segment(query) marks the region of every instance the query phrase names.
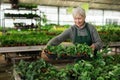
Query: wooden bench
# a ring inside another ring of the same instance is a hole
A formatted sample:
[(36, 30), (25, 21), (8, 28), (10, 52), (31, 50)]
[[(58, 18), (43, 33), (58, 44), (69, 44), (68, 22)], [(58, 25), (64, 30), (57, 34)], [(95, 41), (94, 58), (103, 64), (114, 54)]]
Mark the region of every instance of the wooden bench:
[[(34, 52), (38, 52), (42, 51), (42, 49), (46, 46), (44, 45), (40, 46), (42, 45), (39, 46), (25, 46), (11, 47), (0, 47), (0, 54), (5, 54), (5, 58), (7, 58), (7, 57), (15, 59), (26, 59), (26, 55), (24, 58), (23, 56), (20, 58), (20, 57), (20, 56), (12, 56), (13, 57), (9, 56), (7, 56), (13, 53), (23, 53), (24, 55), (24, 52), (30, 52), (27, 54), (31, 55), (32, 51), (34, 54)], [(109, 43), (108, 47), (111, 48), (115, 48), (115, 52), (114, 50), (115, 53), (120, 53), (120, 52), (118, 52), (120, 49), (120, 42), (112, 42), (110, 43)], [(63, 45), (68, 45), (68, 46), (72, 44), (70, 43), (63, 43)], [(19, 58), (16, 58), (18, 57), (19, 57)], [(105, 48), (105, 45), (104, 46)], [(27, 56), (27, 58), (28, 58), (28, 57)]]
[(19, 52), (23, 52), (34, 51), (38, 51), (42, 50), (43, 47), (44, 49), (44, 45), (42, 46), (25, 46), (11, 47), (0, 47), (0, 53), (7, 53), (10, 52), (8, 53)]
[[(26, 59), (32, 58), (38, 56), (44, 47), (44, 45), (40, 46), (24, 46), (10, 47), (0, 47), (0, 54), (5, 54), (5, 60), (9, 60), (8, 61), (11, 59), (14, 63), (15, 60)], [(15, 55), (19, 53), (23, 53), (22, 54), (25, 56)], [(27, 54), (27, 56), (26, 56), (23, 54)], [(28, 57), (28, 55), (29, 55), (29, 56)]]

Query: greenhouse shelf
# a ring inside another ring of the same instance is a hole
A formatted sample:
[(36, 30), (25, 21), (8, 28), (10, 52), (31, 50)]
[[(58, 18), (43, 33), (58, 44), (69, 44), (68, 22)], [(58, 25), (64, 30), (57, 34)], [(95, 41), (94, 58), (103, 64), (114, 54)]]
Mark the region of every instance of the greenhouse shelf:
[(38, 56), (39, 56), (42, 50), (45, 46), (43, 45), (41, 46), (25, 46), (11, 47), (0, 47), (0, 54), (4, 54), (5, 55), (5, 59), (9, 64), (12, 60), (13, 65), (16, 61), (18, 61), (22, 59), (26, 60), (29, 59), (34, 59)]
[(34, 51), (38, 51), (43, 50), (41, 49), (45, 47), (45, 45), (41, 45), (43, 46), (25, 46), (11, 47), (0, 47), (0, 53), (6, 53), (10, 52), (8, 53), (13, 52), (21, 52)]
[[(111, 42), (108, 44), (108, 48), (115, 48), (114, 52), (117, 54), (118, 53), (120, 53), (120, 52), (116, 50), (120, 50), (120, 42)], [(107, 47), (105, 46), (105, 44), (103, 48)]]

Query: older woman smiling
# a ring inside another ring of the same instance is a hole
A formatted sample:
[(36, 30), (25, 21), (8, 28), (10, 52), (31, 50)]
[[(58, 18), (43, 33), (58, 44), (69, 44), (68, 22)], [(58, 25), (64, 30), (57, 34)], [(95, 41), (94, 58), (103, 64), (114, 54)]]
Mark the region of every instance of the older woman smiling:
[(73, 14), (74, 23), (76, 23), (69, 28), (63, 32), (59, 35), (50, 40), (47, 45), (51, 45), (54, 46), (59, 45), (59, 44), (67, 39), (70, 39), (73, 44), (83, 44), (85, 43), (92, 48), (95, 53), (96, 53), (96, 51), (101, 49), (103, 44), (102, 43), (101, 39), (97, 31), (94, 26), (86, 22), (85, 21), (86, 16), (85, 11), (83, 8), (79, 7), (78, 7), (74, 9), (72, 14)]

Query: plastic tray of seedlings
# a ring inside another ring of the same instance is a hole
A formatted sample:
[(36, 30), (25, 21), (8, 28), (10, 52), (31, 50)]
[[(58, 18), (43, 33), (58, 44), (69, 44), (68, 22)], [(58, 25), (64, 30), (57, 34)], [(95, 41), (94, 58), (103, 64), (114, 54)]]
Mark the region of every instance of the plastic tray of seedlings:
[(73, 55), (74, 56), (65, 54), (59, 55), (58, 55), (54, 53), (50, 53), (46, 51), (45, 50), (45, 55), (49, 58), (45, 61), (53, 63), (67, 63), (76, 62), (74, 61), (84, 59), (85, 60), (90, 58), (87, 54), (83, 54)]
[(92, 49), (88, 46), (85, 44), (77, 44), (79, 45), (65, 47), (65, 46), (60, 45), (56, 46), (47, 46), (47, 47), (44, 51), (46, 56), (47, 56), (49, 60), (53, 60), (66, 61), (64, 60), (72, 61), (80, 59), (89, 59), (92, 55), (93, 57)]

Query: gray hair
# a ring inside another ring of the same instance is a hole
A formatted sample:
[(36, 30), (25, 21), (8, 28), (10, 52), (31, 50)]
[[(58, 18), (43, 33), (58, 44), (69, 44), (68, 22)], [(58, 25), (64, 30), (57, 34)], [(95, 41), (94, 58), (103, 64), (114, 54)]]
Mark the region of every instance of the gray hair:
[(80, 15), (84, 17), (86, 17), (86, 14), (84, 9), (80, 7), (78, 7), (74, 9), (72, 14), (73, 16), (74, 17), (78, 15)]

